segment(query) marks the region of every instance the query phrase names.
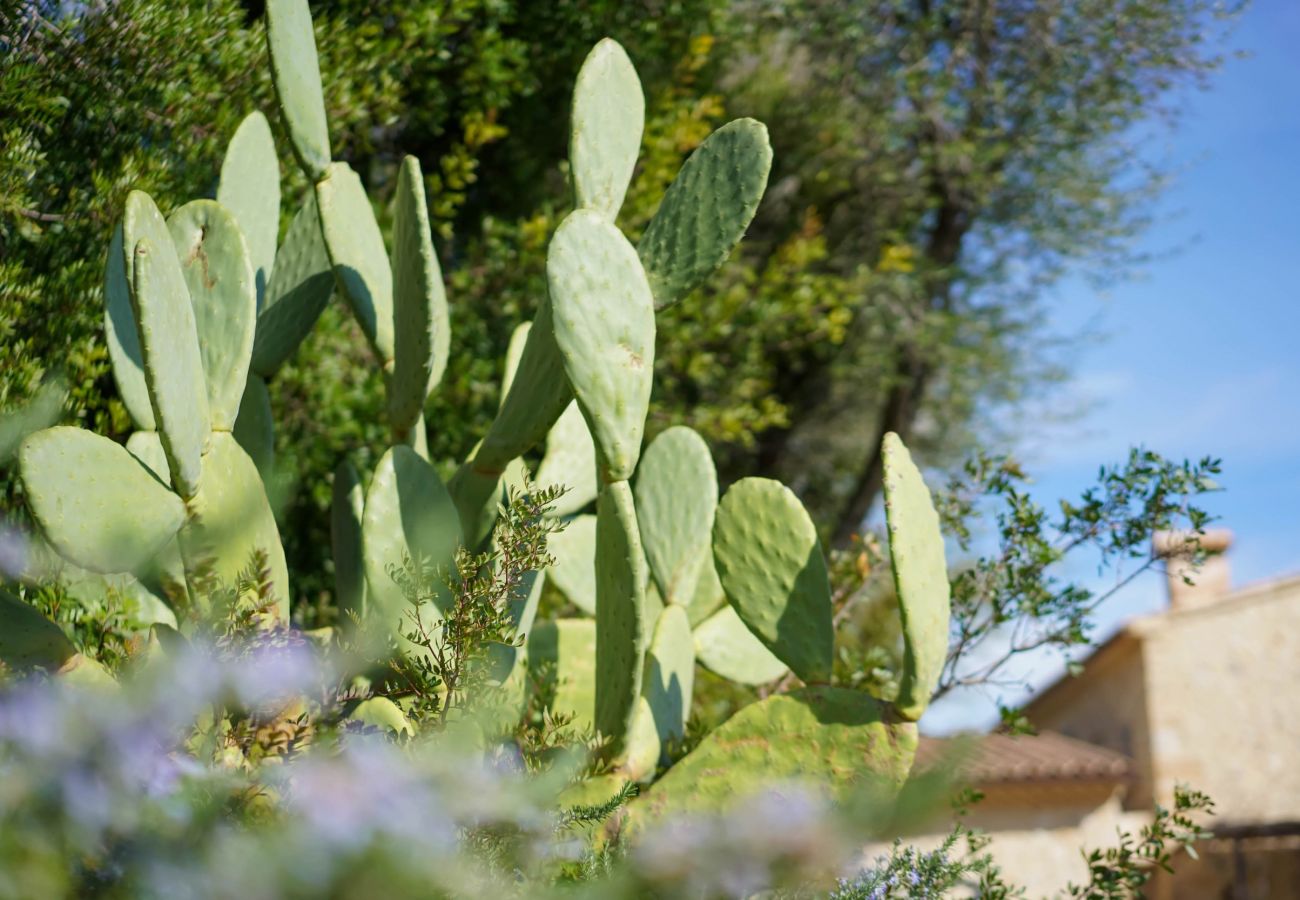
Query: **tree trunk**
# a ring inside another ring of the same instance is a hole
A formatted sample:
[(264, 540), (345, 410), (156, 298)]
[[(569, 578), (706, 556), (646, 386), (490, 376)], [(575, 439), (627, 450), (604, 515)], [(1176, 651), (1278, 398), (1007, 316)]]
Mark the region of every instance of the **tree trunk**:
[[(932, 367), (912, 342), (908, 341), (899, 348), (893, 379), (869, 447), (867, 460), (843, 509), (833, 535), (832, 546), (844, 548), (860, 529), (882, 487), (883, 475), (882, 442), (886, 433), (895, 432), (907, 442), (920, 409)], [(950, 308), (953, 287), (951, 270), (960, 256), (962, 244), (969, 227), (969, 221), (962, 204), (951, 196), (946, 196), (937, 212), (935, 223), (926, 244), (926, 259), (935, 266), (934, 280), (928, 292), (927, 304), (930, 310), (945, 310)]]
[(843, 549), (859, 531), (883, 485), (883, 464), (881, 444), (886, 433), (895, 432), (906, 438), (910, 433), (920, 407), (929, 373), (929, 367), (909, 351), (903, 351), (895, 371), (896, 382), (887, 395), (867, 461), (856, 482), (837, 524), (832, 540), (832, 546)]

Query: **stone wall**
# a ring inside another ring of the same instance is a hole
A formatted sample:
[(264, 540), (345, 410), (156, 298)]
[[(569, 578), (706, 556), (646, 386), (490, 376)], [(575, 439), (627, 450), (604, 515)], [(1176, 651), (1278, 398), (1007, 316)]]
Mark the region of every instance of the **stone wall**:
[(1167, 802), (1176, 783), (1185, 782), (1211, 795), (1216, 804), (1218, 821), (1233, 823), (1300, 821), (1300, 579), (1291, 579), (1233, 593), (1213, 606), (1187, 610), (1139, 623), (1144, 649), (1146, 687), (1156, 797)]
[(1149, 752), (1148, 711), (1144, 659), (1140, 642), (1121, 633), (1088, 660), (1083, 677), (1064, 679), (1030, 704), (1026, 711), (1028, 718), (1040, 729), (1053, 730), (1074, 738), (1121, 753), (1133, 760), (1135, 776), (1124, 798), (1126, 808), (1149, 810), (1152, 804), (1153, 769)]

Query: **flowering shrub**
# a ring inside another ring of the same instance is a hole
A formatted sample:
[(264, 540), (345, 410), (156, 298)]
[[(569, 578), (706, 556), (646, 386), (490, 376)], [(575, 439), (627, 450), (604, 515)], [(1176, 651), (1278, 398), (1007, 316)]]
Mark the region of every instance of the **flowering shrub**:
[[(984, 852), (986, 839), (961, 828), (929, 853), (900, 844), (857, 875), (850, 875), (862, 843), (883, 821), (795, 786), (754, 795), (725, 815), (688, 817), (657, 825), (628, 846), (600, 846), (598, 824), (619, 808), (566, 807), (558, 797), (582, 761), (576, 756), (534, 772), (515, 744), (483, 751), (467, 733), (449, 730), (435, 739), (409, 740), (388, 729), (345, 718), (329, 725), (332, 673), (306, 644), (291, 644), (244, 649), (237, 657), (200, 644), (172, 657), (155, 653), (117, 688), (83, 687), (41, 677), (11, 682), (0, 696), (0, 897), (75, 896), (209, 898), (493, 896), (532, 897), (561, 895), (747, 897), (773, 889), (781, 896), (822, 896), (844, 900), (942, 896), (961, 886), (995, 897), (1015, 895)], [(1199, 795), (1180, 793), (1176, 810), (1161, 813), (1137, 842), (1125, 835), (1117, 850), (1093, 854), (1093, 881), (1069, 892), (1078, 897), (1134, 896), (1149, 875), (1148, 861), (1167, 864), (1164, 845), (1204, 836), (1183, 814), (1207, 805)], [(301, 725), (297, 740), (276, 740), (292, 721)]]

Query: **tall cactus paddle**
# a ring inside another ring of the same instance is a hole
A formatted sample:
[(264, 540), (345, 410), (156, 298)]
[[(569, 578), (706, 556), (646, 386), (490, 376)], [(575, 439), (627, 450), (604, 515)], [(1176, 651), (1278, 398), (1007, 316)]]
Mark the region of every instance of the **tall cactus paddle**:
[(928, 490), (906, 447), (895, 433), (885, 435), (883, 447), (884, 495), (891, 561), (903, 630), (905, 647), (903, 671), (896, 703), (901, 714), (908, 719), (919, 719), (934, 692), (946, 660), (950, 609), (949, 585), (939, 521)]

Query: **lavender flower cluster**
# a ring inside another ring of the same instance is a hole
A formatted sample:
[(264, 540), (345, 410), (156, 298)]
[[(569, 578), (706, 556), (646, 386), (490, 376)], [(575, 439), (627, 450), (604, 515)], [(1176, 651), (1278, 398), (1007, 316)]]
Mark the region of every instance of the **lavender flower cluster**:
[(726, 816), (683, 819), (649, 830), (628, 850), (593, 850), (590, 839), (562, 828), (555, 797), (567, 782), (562, 766), (547, 774), (529, 773), (516, 753), (484, 750), (453, 735), (399, 744), (379, 729), (346, 730), (287, 758), (252, 763), (240, 753), (213, 751), (225, 708), (276, 708), (296, 697), (317, 695), (329, 676), (306, 646), (265, 647), (229, 663), (202, 651), (154, 659), (113, 688), (76, 688), (55, 679), (11, 683), (0, 690), (0, 897), (84, 895), (187, 898), (478, 896), (533, 897), (573, 891), (556, 872), (596, 873), (598, 880), (582, 886), (600, 896), (746, 897), (792, 881), (806, 884), (835, 871), (852, 852), (831, 809), (821, 798), (793, 787), (754, 796)]

